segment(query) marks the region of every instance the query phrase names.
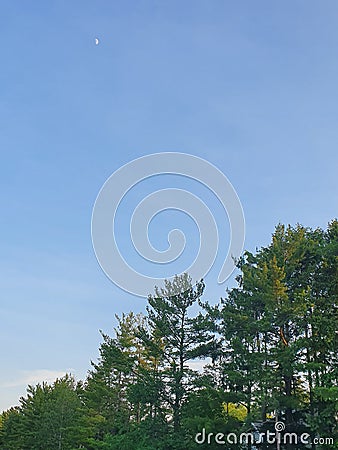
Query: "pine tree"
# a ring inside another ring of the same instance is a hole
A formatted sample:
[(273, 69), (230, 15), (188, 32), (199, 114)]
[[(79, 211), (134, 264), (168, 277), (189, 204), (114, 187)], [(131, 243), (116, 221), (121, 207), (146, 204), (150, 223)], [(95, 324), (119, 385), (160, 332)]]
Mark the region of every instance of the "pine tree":
[(166, 281), (164, 289), (155, 288), (155, 295), (150, 295), (148, 299), (149, 305), (147, 309), (147, 319), (150, 332), (144, 334), (146, 345), (154, 341), (153, 337), (157, 338), (157, 346), (153, 344), (154, 351), (159, 356), (161, 377), (167, 389), (163, 393), (163, 401), (172, 413), (173, 427), (176, 433), (180, 431), (182, 407), (187, 397), (194, 374), (187, 364), (189, 360), (196, 358), (201, 354), (201, 350), (206, 338), (206, 333), (199, 325), (198, 317), (191, 317), (189, 313), (191, 307), (199, 301), (203, 293), (204, 287), (203, 281), (198, 282), (194, 287), (189, 275), (185, 274), (181, 276), (176, 276), (173, 281)]
[(101, 332), (103, 340), (99, 350), (100, 355), (98, 363), (92, 363), (93, 368), (90, 372), (84, 385), (83, 397), (90, 418), (90, 422), (94, 429), (91, 445), (95, 448), (95, 441), (102, 441), (105, 435), (116, 435), (126, 433), (129, 429), (133, 417), (137, 422), (140, 418), (139, 405), (133, 405), (128, 398), (128, 391), (137, 380), (137, 369), (143, 364), (141, 344), (136, 336), (137, 329), (143, 320), (141, 315), (123, 314), (121, 318), (116, 316), (118, 324), (115, 330), (115, 338)]
[(58, 379), (51, 385), (44, 383), (27, 387), (27, 396), (20, 399), (20, 406), (11, 409), (2, 416), (1, 448), (11, 450), (70, 450), (79, 447), (86, 437), (84, 413), (75, 382), (71, 376), (67, 375), (65, 377)]

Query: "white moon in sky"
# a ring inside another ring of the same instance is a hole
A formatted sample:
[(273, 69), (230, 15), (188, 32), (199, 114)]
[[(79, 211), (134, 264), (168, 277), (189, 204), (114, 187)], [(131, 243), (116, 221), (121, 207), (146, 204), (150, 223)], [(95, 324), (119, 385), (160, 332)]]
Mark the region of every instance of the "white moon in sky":
[(99, 39), (97, 38), (95, 38), (95, 45), (98, 45), (99, 43)]

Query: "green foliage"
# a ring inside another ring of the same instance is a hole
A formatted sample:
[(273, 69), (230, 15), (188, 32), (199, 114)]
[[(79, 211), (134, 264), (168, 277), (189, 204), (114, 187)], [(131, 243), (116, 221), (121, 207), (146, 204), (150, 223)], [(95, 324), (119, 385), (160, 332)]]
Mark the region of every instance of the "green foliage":
[(45, 383), (27, 387), (27, 396), (20, 399), (20, 406), (4, 413), (2, 417), (1, 448), (11, 450), (51, 450), (55, 449), (70, 450), (80, 443), (85, 436), (84, 419), (81, 403), (76, 391), (76, 386), (74, 380), (71, 376), (66, 375), (64, 378), (58, 379), (51, 385)]
[[(284, 421), (288, 432), (308, 432), (313, 436), (333, 437), (337, 443), (338, 377), (337, 351), (338, 247), (338, 220), (331, 222), (326, 230), (277, 225), (269, 246), (260, 249), (254, 254), (246, 251), (237, 264), (240, 273), (237, 278), (237, 284), (216, 306), (202, 301), (204, 286), (203, 280), (194, 285), (188, 275), (177, 276), (149, 297), (146, 315), (124, 314), (118, 318), (113, 337), (101, 332), (103, 341), (99, 349), (100, 355), (84, 382), (76, 384), (70, 375), (49, 384), (28, 387), (26, 397), (21, 398), (19, 406), (4, 412), (0, 417), (0, 449), (5, 450), (97, 450), (187, 450), (220, 448), (215, 442), (199, 444), (195, 442), (196, 433), (238, 433), (251, 431), (253, 421), (266, 430), (276, 419)], [(191, 369), (190, 361), (209, 357), (202, 373)], [(229, 444), (228, 449), (239, 450), (242, 446)], [(330, 448), (318, 444), (316, 450)]]

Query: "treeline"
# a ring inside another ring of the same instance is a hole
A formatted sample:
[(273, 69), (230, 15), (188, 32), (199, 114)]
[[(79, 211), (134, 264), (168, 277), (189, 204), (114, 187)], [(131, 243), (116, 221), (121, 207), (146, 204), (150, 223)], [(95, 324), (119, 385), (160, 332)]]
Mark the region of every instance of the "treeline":
[[(337, 385), (338, 221), (334, 219), (325, 230), (277, 225), (269, 246), (257, 250), (255, 254), (246, 252), (238, 263), (237, 287), (230, 290), (216, 305), (203, 300), (204, 281), (193, 285), (188, 275), (177, 277), (148, 297), (147, 314), (122, 314), (112, 337), (103, 333), (99, 359), (92, 366), (85, 381), (76, 383), (70, 374), (52, 384), (29, 386), (26, 397), (20, 399), (20, 405), (2, 413), (0, 420), (0, 449), (5, 450), (63, 450), (74, 449), (137, 450), (235, 449), (246, 448), (258, 449), (337, 448), (337, 421), (338, 389)], [(243, 433), (257, 434), (273, 430), (276, 422), (281, 422), (286, 431), (298, 434), (308, 433), (312, 444), (298, 443), (236, 442), (235, 437)], [(227, 436), (232, 435), (232, 439), (221, 445), (214, 440), (217, 433)], [(315, 437), (332, 438), (335, 444), (316, 444)], [(204, 361), (204, 370), (194, 370), (191, 361)]]

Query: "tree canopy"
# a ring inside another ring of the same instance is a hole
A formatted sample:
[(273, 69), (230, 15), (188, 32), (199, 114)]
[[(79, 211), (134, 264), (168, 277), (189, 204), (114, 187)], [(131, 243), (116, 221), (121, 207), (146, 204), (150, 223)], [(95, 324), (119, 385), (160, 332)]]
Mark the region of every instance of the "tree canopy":
[[(204, 280), (194, 281), (186, 274), (177, 276), (149, 296), (146, 314), (126, 313), (119, 317), (112, 336), (101, 332), (102, 338), (98, 361), (93, 362), (85, 381), (76, 382), (70, 374), (50, 384), (44, 383), (28, 387), (26, 396), (21, 398), (18, 405), (2, 413), (0, 417), (0, 448), (4, 450), (66, 450), (70, 449), (167, 450), (221, 448), (214, 438), (200, 442), (195, 436), (221, 433), (222, 435), (274, 431), (276, 422), (281, 422), (288, 433), (308, 433), (312, 444), (281, 442), (279, 449), (311, 448), (319, 450), (338, 447), (337, 413), (338, 407), (337, 325), (338, 321), (338, 220), (333, 220), (326, 229), (278, 225), (273, 233), (271, 243), (253, 253), (246, 251), (237, 263), (237, 286), (228, 290), (223, 299), (206, 302), (203, 298)], [(224, 449), (273, 449), (277, 445), (266, 442), (256, 443), (228, 442)], [(194, 369), (193, 361), (200, 361), (200, 370)], [(330, 441), (315, 441), (318, 437), (334, 439)]]

